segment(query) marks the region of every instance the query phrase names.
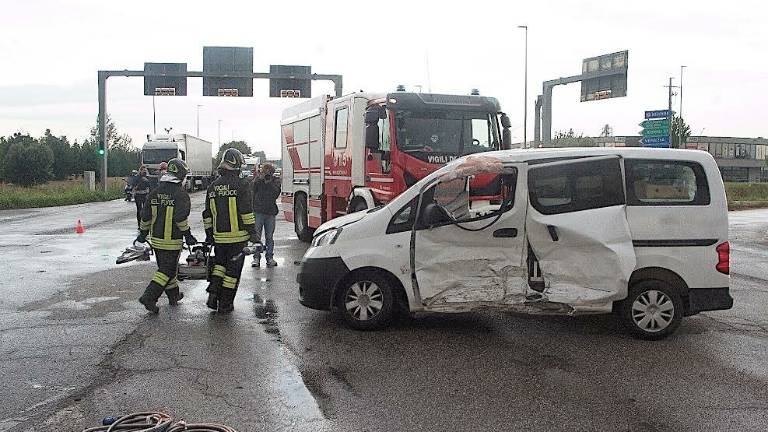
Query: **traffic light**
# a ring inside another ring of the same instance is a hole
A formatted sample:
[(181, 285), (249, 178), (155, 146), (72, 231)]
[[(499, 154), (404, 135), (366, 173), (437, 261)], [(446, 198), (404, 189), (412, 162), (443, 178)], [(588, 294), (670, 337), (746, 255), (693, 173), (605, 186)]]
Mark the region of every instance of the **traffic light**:
[(100, 156), (103, 156), (105, 153), (104, 141), (99, 141), (97, 152)]

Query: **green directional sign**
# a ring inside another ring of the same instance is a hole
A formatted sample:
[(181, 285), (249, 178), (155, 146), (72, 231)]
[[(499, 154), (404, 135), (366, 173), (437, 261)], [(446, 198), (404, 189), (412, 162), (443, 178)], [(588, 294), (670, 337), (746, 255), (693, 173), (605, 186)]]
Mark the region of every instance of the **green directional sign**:
[(642, 136), (645, 137), (665, 137), (670, 135), (670, 132), (668, 128), (664, 128), (666, 129), (644, 129), (642, 132)]
[(646, 129), (669, 129), (669, 122), (667, 118), (662, 120), (646, 120), (638, 124), (642, 127)]

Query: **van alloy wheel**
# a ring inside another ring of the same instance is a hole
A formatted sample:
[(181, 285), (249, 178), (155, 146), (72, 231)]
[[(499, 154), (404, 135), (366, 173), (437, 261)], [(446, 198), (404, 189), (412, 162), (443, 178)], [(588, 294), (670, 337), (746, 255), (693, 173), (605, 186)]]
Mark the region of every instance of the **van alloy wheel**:
[(657, 280), (645, 280), (633, 284), (629, 289), (626, 299), (621, 302), (617, 311), (621, 317), (624, 325), (631, 333), (642, 339), (655, 340), (663, 339), (676, 331), (681, 324), (684, 313), (684, 303), (676, 288), (663, 281)]
[(381, 289), (374, 282), (370, 281), (358, 281), (352, 285), (347, 293), (345, 301), (345, 306), (348, 312), (357, 320), (365, 321), (373, 318), (380, 313), (383, 306)]
[(359, 330), (375, 330), (387, 327), (394, 317), (396, 306), (394, 302), (395, 294), (393, 284), (382, 272), (376, 270), (362, 269), (354, 272), (341, 281), (339, 287), (334, 296), (334, 310), (345, 322), (349, 327)]
[(636, 298), (632, 305), (632, 316), (635, 323), (639, 328), (649, 332), (658, 332), (663, 330), (671, 324), (674, 316), (675, 310), (672, 300), (662, 292), (655, 290), (650, 290), (644, 292)]

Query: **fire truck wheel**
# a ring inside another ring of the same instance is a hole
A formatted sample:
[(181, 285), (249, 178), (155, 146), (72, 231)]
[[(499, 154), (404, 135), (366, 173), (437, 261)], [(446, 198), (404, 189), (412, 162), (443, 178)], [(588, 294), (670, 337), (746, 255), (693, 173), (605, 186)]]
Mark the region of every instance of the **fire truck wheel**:
[(312, 232), (308, 224), (308, 216), (306, 195), (298, 194), (296, 197), (294, 207), (294, 227), (297, 237), (304, 242), (310, 242), (312, 239)]

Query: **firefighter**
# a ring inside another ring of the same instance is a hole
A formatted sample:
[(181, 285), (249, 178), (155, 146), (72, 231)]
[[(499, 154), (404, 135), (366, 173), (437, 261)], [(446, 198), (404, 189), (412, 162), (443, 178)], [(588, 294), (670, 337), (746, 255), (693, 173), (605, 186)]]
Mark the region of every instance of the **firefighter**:
[(181, 185), (188, 172), (188, 167), (182, 159), (174, 158), (169, 161), (168, 170), (159, 180), (159, 186), (150, 192), (142, 211), (140, 233), (136, 241), (145, 244), (148, 235), (150, 244), (155, 252), (158, 268), (139, 301), (149, 311), (155, 313), (159, 311), (156, 302), (165, 290), (170, 305), (176, 305), (184, 296), (179, 290), (176, 276), (179, 257), (182, 247), (182, 237), (190, 247), (198, 242), (189, 229), (188, 218), (190, 211), (190, 197)]
[(225, 150), (218, 168), (220, 176), (208, 187), (203, 218), (206, 234), (206, 243), (214, 245), (214, 257), (208, 290), (209, 296), (206, 304), (210, 308), (223, 313), (231, 312), (244, 262), (243, 250), (249, 239), (255, 241), (256, 236), (254, 215), (252, 205), (251, 189), (246, 179), (241, 179), (239, 173), (244, 161), (242, 153), (235, 148)]
[(132, 192), (136, 206), (136, 214), (138, 227), (141, 231), (141, 214), (143, 206), (150, 191), (150, 183), (147, 177), (147, 171), (146, 167), (142, 165), (139, 170), (138, 176), (135, 180), (133, 185)]

